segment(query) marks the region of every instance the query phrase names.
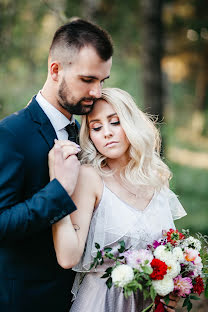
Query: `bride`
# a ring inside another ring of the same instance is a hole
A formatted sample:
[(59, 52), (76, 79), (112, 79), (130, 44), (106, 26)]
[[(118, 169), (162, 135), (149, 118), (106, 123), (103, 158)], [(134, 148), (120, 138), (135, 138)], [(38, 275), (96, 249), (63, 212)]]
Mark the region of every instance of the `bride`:
[[(125, 241), (126, 248), (132, 247), (136, 249), (144, 248), (155, 240), (161, 237), (162, 230), (167, 230), (171, 228), (175, 228), (173, 220), (181, 218), (186, 214), (176, 196), (168, 187), (168, 182), (171, 176), (169, 169), (160, 158), (160, 139), (158, 131), (149, 117), (140, 110), (127, 92), (116, 88), (107, 88), (102, 91), (102, 97), (97, 100), (91, 113), (87, 116), (83, 116), (80, 134), (81, 156), (82, 164), (76, 188), (72, 198), (78, 209), (53, 225), (53, 239), (58, 263), (64, 268), (73, 268), (77, 273), (72, 291), (75, 299), (71, 308), (70, 312), (132, 312), (141, 311), (149, 305), (149, 300), (144, 300), (142, 293), (133, 294), (126, 300), (123, 295), (122, 289), (113, 287), (109, 290), (105, 284), (105, 279), (100, 278), (105, 270), (105, 265), (98, 267), (89, 271), (90, 266), (96, 253), (95, 242), (99, 243), (101, 248), (107, 246), (114, 247), (121, 240)], [(56, 158), (56, 153), (61, 150), (65, 158), (69, 157), (72, 153), (69, 141), (57, 141), (54, 148), (49, 155), (50, 176), (53, 180), (53, 164)], [(173, 312), (179, 298), (172, 296), (169, 305), (165, 307), (166, 311)]]

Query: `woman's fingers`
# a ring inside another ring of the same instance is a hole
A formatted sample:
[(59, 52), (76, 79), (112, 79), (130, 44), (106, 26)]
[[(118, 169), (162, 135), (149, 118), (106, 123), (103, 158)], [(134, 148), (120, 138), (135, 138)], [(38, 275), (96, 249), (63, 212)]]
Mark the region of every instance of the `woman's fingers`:
[(73, 155), (75, 155), (81, 151), (80, 146), (77, 144), (71, 141), (67, 140), (55, 140), (55, 144), (57, 144), (61, 147), (63, 158), (66, 159), (70, 156)]
[(73, 146), (67, 146), (65, 145), (61, 147), (63, 155), (63, 158), (66, 159), (70, 156), (72, 155), (76, 155), (79, 151), (80, 152), (81, 149), (77, 147)]

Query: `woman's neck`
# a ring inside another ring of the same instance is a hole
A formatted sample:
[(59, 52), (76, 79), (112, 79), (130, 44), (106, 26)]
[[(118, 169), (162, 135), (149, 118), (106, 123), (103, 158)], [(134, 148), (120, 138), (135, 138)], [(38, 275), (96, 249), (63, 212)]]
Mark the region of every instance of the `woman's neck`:
[(125, 158), (115, 159), (107, 159), (107, 167), (110, 167), (108, 168), (117, 172), (119, 172), (123, 171), (123, 170), (128, 163), (129, 162), (129, 158), (128, 160), (126, 156)]

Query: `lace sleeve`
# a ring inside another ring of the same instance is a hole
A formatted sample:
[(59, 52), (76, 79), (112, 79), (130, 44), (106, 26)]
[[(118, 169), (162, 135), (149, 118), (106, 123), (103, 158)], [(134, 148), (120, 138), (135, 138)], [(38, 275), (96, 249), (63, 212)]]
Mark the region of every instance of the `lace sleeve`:
[(178, 198), (174, 192), (169, 189), (168, 190), (168, 200), (170, 208), (172, 214), (173, 220), (176, 220), (181, 218), (187, 215), (187, 214), (183, 207), (178, 199)]

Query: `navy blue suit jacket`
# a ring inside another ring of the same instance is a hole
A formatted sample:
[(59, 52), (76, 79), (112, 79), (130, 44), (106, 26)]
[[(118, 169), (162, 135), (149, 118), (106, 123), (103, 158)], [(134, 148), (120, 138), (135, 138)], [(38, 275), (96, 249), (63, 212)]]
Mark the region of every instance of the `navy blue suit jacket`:
[(44, 311), (57, 312), (68, 311), (70, 300), (70, 290), (73, 282), (72, 271), (63, 269), (58, 265), (53, 244), (51, 228), (52, 224), (75, 210), (75, 205), (65, 190), (57, 180), (49, 181), (48, 164), (48, 152), (53, 147), (56, 134), (49, 120), (34, 98), (27, 107), (22, 110), (7, 117), (0, 122), (0, 312), (9, 312)]

